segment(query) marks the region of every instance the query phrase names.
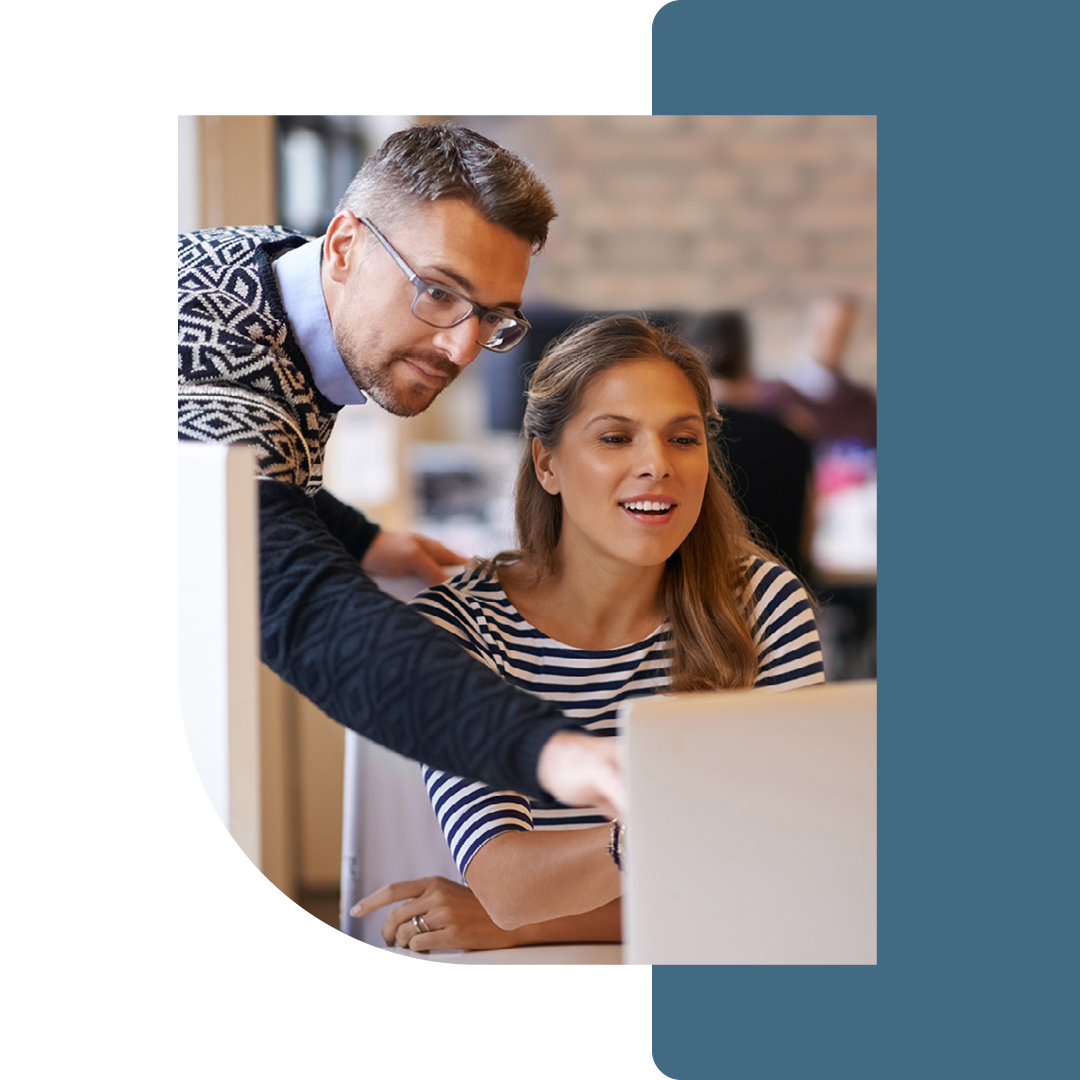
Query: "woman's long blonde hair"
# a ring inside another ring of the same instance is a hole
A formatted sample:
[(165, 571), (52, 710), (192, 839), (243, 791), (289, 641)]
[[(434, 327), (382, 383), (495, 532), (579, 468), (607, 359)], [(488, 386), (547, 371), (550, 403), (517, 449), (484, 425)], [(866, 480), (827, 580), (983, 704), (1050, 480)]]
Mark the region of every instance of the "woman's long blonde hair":
[(549, 347), (530, 380), (523, 429), (525, 447), (517, 478), (515, 512), (519, 549), (501, 553), (489, 561), (490, 568), (524, 558), (541, 580), (557, 570), (557, 549), (562, 523), (562, 497), (548, 494), (538, 481), (530, 449), (535, 437), (550, 451), (558, 445), (566, 422), (575, 414), (587, 385), (600, 373), (627, 360), (662, 358), (676, 365), (689, 380), (706, 424), (711, 467), (699, 518), (680, 548), (668, 559), (661, 579), (659, 599), (672, 631), (672, 689), (679, 691), (751, 687), (757, 674), (757, 654), (747, 599), (747, 557), (775, 558), (751, 540), (746, 521), (728, 490), (726, 468), (714, 436), (720, 421), (711, 397), (707, 371), (700, 355), (674, 332), (629, 315), (614, 315), (576, 328)]

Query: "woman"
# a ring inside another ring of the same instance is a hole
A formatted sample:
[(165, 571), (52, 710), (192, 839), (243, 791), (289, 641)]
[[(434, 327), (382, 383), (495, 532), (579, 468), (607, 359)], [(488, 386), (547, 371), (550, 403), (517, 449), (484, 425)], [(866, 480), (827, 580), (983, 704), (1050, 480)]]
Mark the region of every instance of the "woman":
[[(474, 564), (452, 581), (421, 594), (415, 601), (425, 615), (459, 637), (464, 648), (508, 680), (547, 698), (600, 734), (614, 734), (619, 704), (641, 694), (752, 687), (791, 688), (824, 681), (812, 606), (797, 579), (754, 543), (728, 490), (709, 429), (717, 423), (707, 373), (698, 354), (674, 334), (629, 316), (613, 316), (579, 328), (549, 349), (530, 382), (524, 428), (527, 446), (518, 475), (516, 518), (520, 549)], [(409, 897), (388, 919), (383, 937), (412, 949), (496, 947), (527, 942), (620, 941), (619, 828), (598, 813), (540, 802), (424, 767), (429, 796), (467, 888), (437, 879), (395, 884), (360, 902), (353, 914)]]

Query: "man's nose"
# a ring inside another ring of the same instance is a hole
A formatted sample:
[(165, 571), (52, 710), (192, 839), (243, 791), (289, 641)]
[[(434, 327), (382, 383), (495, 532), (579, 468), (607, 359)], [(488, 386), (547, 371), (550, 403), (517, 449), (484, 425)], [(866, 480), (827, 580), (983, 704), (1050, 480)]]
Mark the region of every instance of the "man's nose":
[(460, 368), (466, 368), (479, 354), (482, 348), (476, 341), (479, 330), (479, 316), (473, 315), (452, 327), (440, 329), (433, 340), (436, 346), (447, 350), (450, 361)]

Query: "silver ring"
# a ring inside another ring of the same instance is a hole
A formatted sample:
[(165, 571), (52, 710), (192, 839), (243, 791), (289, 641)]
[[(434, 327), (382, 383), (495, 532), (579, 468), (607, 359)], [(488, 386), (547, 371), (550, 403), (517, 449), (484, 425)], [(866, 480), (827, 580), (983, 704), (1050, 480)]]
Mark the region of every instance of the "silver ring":
[(417, 915), (412, 918), (412, 922), (417, 931), (421, 933), (430, 933), (431, 931), (424, 920), (423, 916)]

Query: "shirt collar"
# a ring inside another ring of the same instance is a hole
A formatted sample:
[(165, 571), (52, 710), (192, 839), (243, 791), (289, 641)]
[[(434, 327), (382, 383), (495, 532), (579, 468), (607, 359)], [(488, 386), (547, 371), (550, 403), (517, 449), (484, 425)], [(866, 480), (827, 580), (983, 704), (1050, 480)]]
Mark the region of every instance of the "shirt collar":
[(321, 255), (323, 239), (318, 239), (289, 250), (275, 260), (273, 266), (284, 306), (293, 330), (310, 367), (315, 384), (323, 395), (337, 405), (363, 404), (367, 399), (350, 375), (336, 347), (322, 289), (321, 276)]

